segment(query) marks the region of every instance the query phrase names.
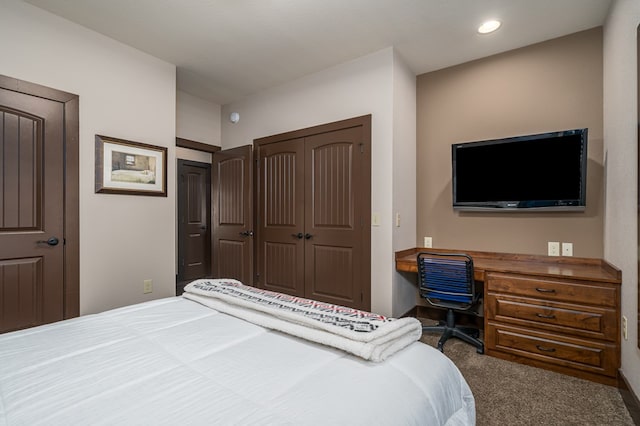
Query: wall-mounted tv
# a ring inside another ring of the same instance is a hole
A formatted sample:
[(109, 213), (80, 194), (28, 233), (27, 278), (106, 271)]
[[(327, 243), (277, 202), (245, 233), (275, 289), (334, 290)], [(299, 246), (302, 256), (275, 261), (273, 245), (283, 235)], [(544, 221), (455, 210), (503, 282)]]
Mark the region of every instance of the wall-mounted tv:
[(481, 210), (526, 211), (526, 209), (543, 210), (584, 210), (586, 206), (587, 128), (498, 139), (452, 144), (452, 171), (453, 207), (457, 210)]

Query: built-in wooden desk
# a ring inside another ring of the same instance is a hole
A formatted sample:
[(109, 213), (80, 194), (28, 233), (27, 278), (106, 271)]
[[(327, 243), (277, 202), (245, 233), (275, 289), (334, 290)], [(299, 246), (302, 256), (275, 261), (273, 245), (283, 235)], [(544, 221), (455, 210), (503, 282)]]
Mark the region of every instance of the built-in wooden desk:
[(484, 329), (485, 350), (486, 354), (616, 386), (620, 359), (620, 294), (621, 270), (601, 259), (545, 256), (442, 249), (412, 248), (395, 253), (396, 270), (417, 273), (417, 254), (422, 251), (439, 252), (464, 252), (473, 258), (475, 280), (483, 283)]

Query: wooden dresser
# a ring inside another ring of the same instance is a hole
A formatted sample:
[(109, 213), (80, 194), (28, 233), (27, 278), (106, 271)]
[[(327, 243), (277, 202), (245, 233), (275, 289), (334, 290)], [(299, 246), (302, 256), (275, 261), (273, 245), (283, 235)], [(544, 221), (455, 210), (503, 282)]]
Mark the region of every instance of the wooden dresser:
[[(476, 281), (484, 285), (484, 330), (485, 354), (611, 385), (617, 385), (617, 376), (620, 363), (620, 293), (621, 273), (617, 268), (601, 259), (569, 257), (555, 257), (468, 251), (463, 251), (473, 257)], [(419, 251), (460, 252), (456, 250), (414, 248), (396, 253), (396, 269), (402, 271), (417, 272), (416, 257)]]

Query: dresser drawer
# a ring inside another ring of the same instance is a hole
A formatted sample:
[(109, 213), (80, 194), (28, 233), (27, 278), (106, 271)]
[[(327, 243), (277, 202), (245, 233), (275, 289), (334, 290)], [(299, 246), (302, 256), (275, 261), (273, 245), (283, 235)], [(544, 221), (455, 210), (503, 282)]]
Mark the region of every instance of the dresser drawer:
[(618, 357), (615, 344), (610, 344), (574, 338), (566, 336), (509, 326), (502, 324), (489, 323), (485, 333), (485, 344), (489, 352), (497, 351), (546, 363), (613, 377), (617, 375)]
[(506, 293), (514, 295), (567, 302), (578, 304), (586, 304), (616, 308), (618, 301), (617, 287), (602, 285), (596, 283), (558, 280), (541, 277), (535, 277), (498, 273), (487, 273), (485, 284), (487, 292)]
[(570, 334), (584, 337), (601, 339), (616, 342), (618, 326), (616, 310), (584, 305), (578, 305), (534, 299), (507, 296), (500, 294), (488, 293), (485, 302), (485, 308), (490, 319), (502, 322), (507, 322), (522, 326), (540, 328), (556, 332)]

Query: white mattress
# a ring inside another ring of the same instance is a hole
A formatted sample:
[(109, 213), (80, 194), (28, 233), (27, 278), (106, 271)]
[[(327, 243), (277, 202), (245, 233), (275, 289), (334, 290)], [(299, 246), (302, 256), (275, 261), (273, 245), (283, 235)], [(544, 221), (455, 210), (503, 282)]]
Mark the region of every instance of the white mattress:
[(363, 425), (463, 425), (475, 423), (474, 399), (464, 379), (451, 361), (435, 349), (417, 342), (382, 363), (372, 363), (343, 352), (260, 327), (179, 297), (154, 301), (17, 332), (0, 335), (0, 426), (19, 425), (99, 425), (103, 424), (150, 425), (228, 424)]

